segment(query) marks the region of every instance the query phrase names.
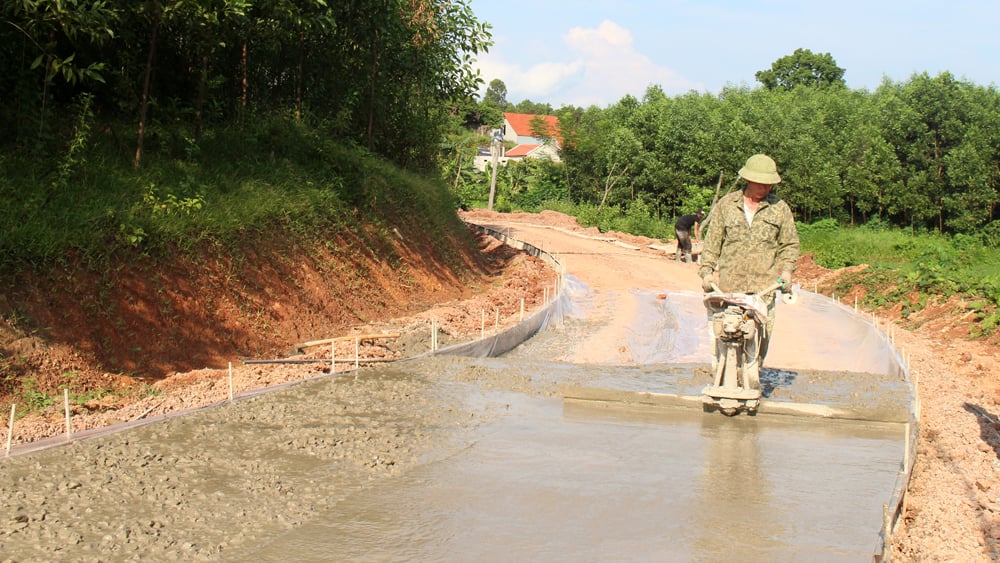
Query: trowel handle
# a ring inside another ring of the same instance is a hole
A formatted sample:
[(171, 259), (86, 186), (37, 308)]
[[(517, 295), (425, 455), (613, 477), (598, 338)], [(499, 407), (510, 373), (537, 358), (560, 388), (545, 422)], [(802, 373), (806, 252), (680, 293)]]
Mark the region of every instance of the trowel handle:
[(777, 282), (757, 293), (762, 296), (769, 294), (779, 289), (783, 285)]

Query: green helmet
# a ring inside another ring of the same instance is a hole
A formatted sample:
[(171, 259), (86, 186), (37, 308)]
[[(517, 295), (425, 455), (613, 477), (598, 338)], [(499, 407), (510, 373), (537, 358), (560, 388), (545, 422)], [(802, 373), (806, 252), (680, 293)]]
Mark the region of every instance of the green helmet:
[(773, 185), (781, 182), (781, 178), (778, 174), (776, 164), (773, 159), (764, 154), (756, 154), (748, 159), (743, 168), (740, 169), (739, 176), (749, 181), (764, 184)]

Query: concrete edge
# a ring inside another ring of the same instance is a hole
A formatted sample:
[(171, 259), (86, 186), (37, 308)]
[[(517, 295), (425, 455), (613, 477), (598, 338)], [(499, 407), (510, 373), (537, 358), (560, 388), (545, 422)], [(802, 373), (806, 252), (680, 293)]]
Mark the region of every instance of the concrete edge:
[[(702, 409), (704, 403), (701, 395), (687, 395), (592, 388), (579, 386), (568, 386), (561, 390), (563, 399), (577, 402), (618, 403), (628, 406), (694, 408)], [(868, 409), (851, 409), (813, 403), (796, 403), (763, 399), (755, 416), (798, 416), (866, 422), (893, 423), (902, 424), (908, 422), (910, 418), (897, 412), (879, 412)]]

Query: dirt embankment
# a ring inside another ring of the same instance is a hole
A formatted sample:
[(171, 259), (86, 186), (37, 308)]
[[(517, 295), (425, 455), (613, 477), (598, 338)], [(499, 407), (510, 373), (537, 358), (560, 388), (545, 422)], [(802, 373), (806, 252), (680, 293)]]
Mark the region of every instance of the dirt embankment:
[[(503, 323), (513, 321), (524, 297), (529, 309), (537, 305), (555, 276), (543, 263), (479, 238), (480, 250), (457, 259), (426, 255), (429, 241), (402, 239), (388, 247), (372, 247), (363, 240), (343, 241), (344, 253), (276, 248), (235, 265), (218, 253), (211, 258), (181, 263), (154, 271), (134, 266), (88, 280), (78, 270), (31, 281), (31, 289), (2, 295), (0, 305), (5, 322), (0, 329), (3, 376), (33, 380), (34, 390), (55, 389), (67, 384), (75, 395), (86, 398), (87, 390), (137, 381), (117, 374), (147, 365), (162, 377), (150, 378), (147, 396), (120, 394), (89, 398), (74, 406), (74, 423), (90, 427), (223, 400), (227, 392), (225, 364), (234, 360), (236, 392), (301, 378), (303, 371), (237, 364), (240, 358), (286, 355), (295, 342), (334, 336), (398, 332), (399, 338), (360, 340), (361, 356), (397, 356), (427, 346), (431, 318), (440, 323), (440, 339), (475, 337), (487, 313), (498, 310)], [(1000, 558), (1000, 384), (995, 368), (998, 349), (995, 343), (969, 339), (965, 309), (955, 302), (941, 302), (904, 321), (899, 316), (900, 306), (877, 312), (883, 322), (895, 323), (895, 341), (909, 359), (922, 403), (919, 451), (902, 526), (894, 536), (894, 555), (901, 560), (991, 561)], [(63, 432), (60, 405), (54, 405), (40, 415), (20, 422), (20, 441)], [(824, 270), (804, 257), (796, 277), (803, 286), (829, 295), (843, 272)], [(501, 217), (594, 234), (564, 215), (548, 212)], [(354, 340), (339, 342), (337, 357), (354, 357)], [(644, 247), (653, 241), (615, 234), (622, 241)], [(24, 329), (25, 318), (35, 319), (34, 331)], [(841, 297), (851, 303), (859, 287)], [(307, 351), (319, 356), (330, 354), (326, 348)]]
[[(432, 321), (439, 331), (438, 345), (469, 339), (481, 329), (486, 312), (491, 324), (515, 321), (523, 299), (528, 310), (538, 306), (555, 275), (544, 262), (470, 231), (443, 245), (418, 231), (404, 234), (395, 229), (389, 239), (370, 233), (332, 233), (321, 247), (305, 247), (293, 237), (281, 235), (248, 244), (235, 253), (210, 245), (169, 259), (140, 259), (98, 272), (82, 267), (68, 267), (42, 275), (30, 273), (9, 281), (0, 301), (0, 405), (19, 403), (14, 445), (65, 432), (62, 389), (69, 389), (74, 427), (76, 431), (221, 401), (228, 395), (228, 365), (233, 364), (234, 393), (303, 379), (302, 366), (243, 365), (244, 360), (287, 358), (298, 343), (334, 338), (339, 368), (353, 367), (350, 357), (392, 359), (427, 351)], [(300, 358), (331, 357), (330, 343), (306, 348)], [(306, 364), (305, 369), (316, 374), (329, 370), (329, 363)], [(35, 414), (19, 419), (30, 408)]]

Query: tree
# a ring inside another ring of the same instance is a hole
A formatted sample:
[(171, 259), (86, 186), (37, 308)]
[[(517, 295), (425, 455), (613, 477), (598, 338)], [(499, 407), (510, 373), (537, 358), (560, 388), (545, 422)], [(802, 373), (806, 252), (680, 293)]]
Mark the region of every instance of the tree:
[(758, 71), (754, 76), (767, 90), (783, 89), (790, 90), (797, 86), (821, 87), (841, 86), (845, 85), (843, 78), (845, 70), (837, 66), (836, 62), (829, 53), (816, 54), (807, 49), (800, 48), (795, 50), (793, 54), (781, 58), (772, 63), (770, 70)]
[(540, 115), (551, 115), (553, 112), (553, 108), (549, 103), (533, 102), (527, 99), (520, 102), (513, 107), (513, 111), (517, 113)]
[(501, 126), (503, 122), (503, 112), (506, 111), (509, 104), (506, 98), (507, 94), (507, 88), (504, 82), (499, 79), (493, 79), (490, 83), (482, 99), (477, 106), (476, 111), (477, 115), (474, 121), (481, 125), (497, 128)]
[[(39, 98), (41, 103), (39, 114), (39, 137), (45, 128), (46, 106), (58, 80), (70, 88), (105, 81), (103, 74), (106, 67), (104, 62), (90, 59), (94, 48), (101, 48), (116, 36), (114, 28), (119, 16), (107, 0), (86, 1), (82, 0), (66, 0), (61, 2), (41, 2), (37, 1), (7, 2), (0, 9), (0, 23), (3, 27), (0, 38), (9, 59), (0, 61), (0, 68), (4, 73), (6, 84), (0, 88), (0, 96), (8, 106), (13, 98)], [(15, 65), (31, 60), (29, 75), (39, 72), (42, 76), (40, 95), (29, 94), (38, 82), (33, 78), (17, 84), (19, 72), (4, 63), (19, 61)], [(19, 86), (25, 89), (19, 92)]]
[(508, 92), (505, 83), (499, 79), (493, 79), (489, 84), (482, 100), (484, 104), (493, 107), (501, 112), (505, 111), (508, 105), (507, 96)]

